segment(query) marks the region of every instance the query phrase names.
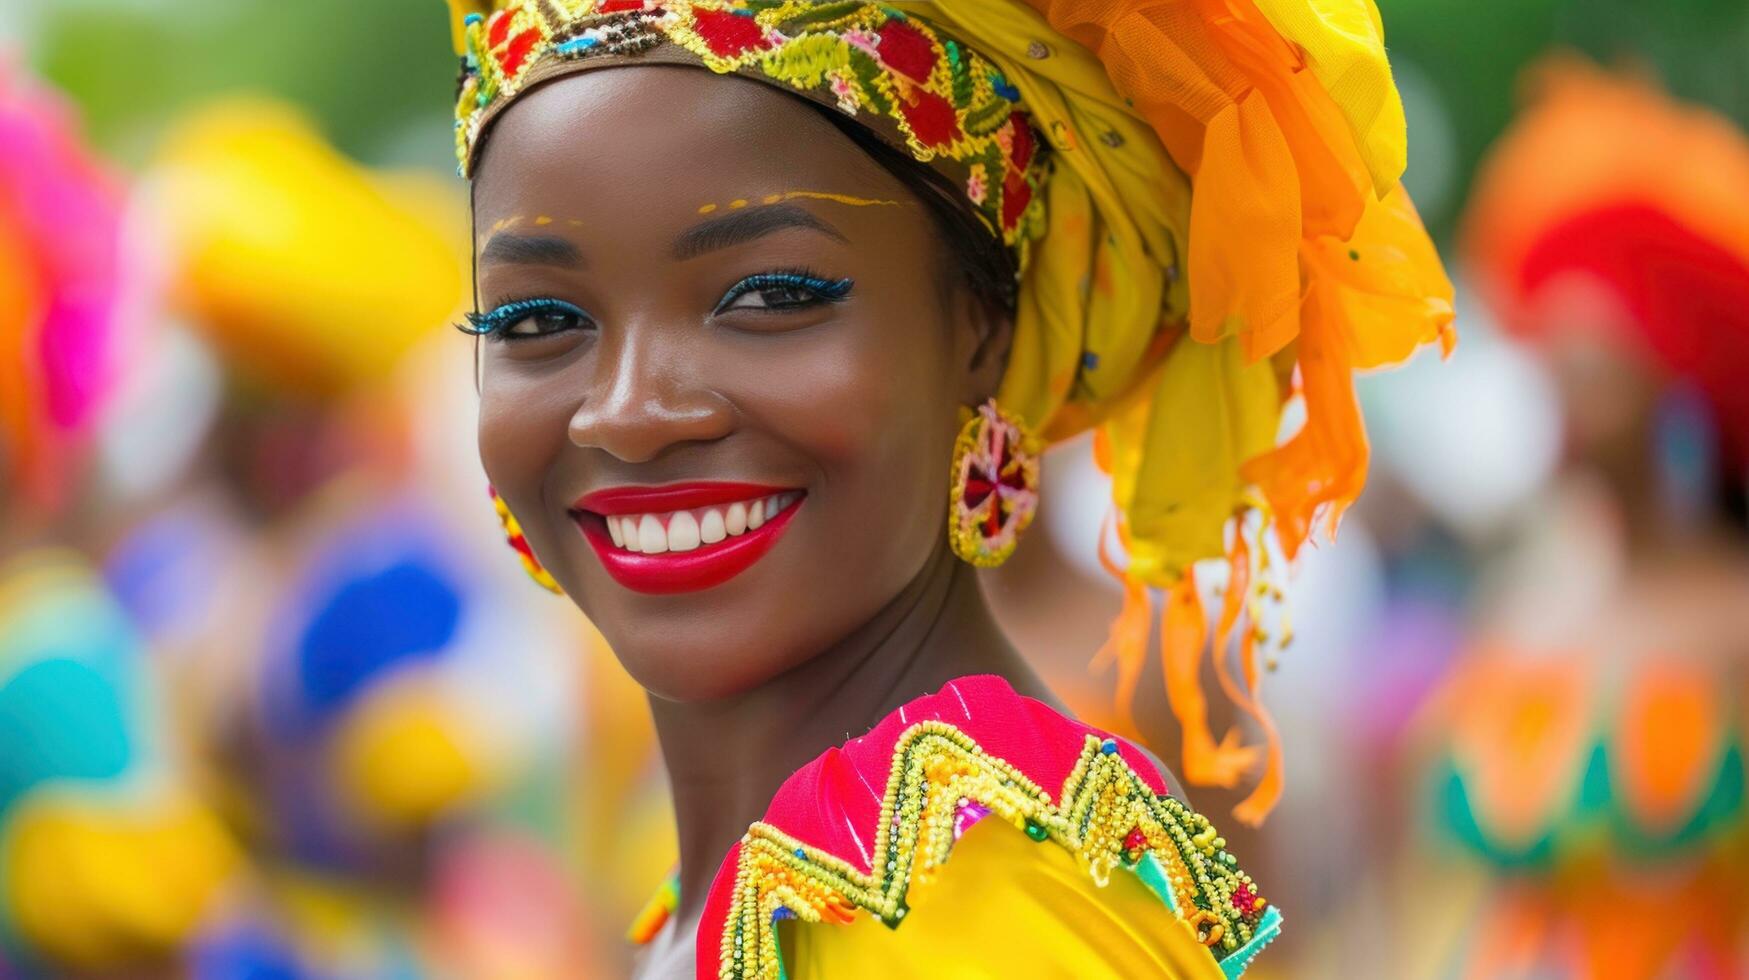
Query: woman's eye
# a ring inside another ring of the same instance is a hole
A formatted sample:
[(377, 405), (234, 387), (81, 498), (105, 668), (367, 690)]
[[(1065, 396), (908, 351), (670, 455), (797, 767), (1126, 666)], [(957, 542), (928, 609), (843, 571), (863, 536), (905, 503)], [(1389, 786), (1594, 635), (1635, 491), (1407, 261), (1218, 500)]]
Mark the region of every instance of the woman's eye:
[(463, 331), (496, 339), (526, 339), (548, 336), (593, 326), (593, 320), (582, 309), (564, 301), (543, 299), (517, 301), (503, 304), (486, 313), (466, 315), (467, 325), (462, 327)]
[(543, 311), (526, 315), (501, 331), (505, 337), (517, 337), (541, 336), (581, 327), (582, 319), (577, 315), (563, 311)]
[(854, 283), (849, 279), (832, 280), (806, 273), (772, 273), (747, 277), (733, 286), (719, 303), (715, 312), (720, 314), (734, 310), (760, 310), (777, 311), (796, 310), (827, 302), (836, 302), (845, 299)]

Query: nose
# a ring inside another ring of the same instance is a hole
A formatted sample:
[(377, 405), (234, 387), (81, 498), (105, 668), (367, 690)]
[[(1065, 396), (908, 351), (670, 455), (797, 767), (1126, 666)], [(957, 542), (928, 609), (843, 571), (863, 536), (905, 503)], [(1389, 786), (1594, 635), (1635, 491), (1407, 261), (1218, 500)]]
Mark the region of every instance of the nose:
[(664, 331), (626, 330), (603, 336), (595, 358), (595, 376), (569, 422), (569, 440), (578, 447), (600, 449), (627, 463), (646, 463), (676, 444), (720, 440), (732, 430), (734, 419), (733, 407), (698, 376), (697, 366), (705, 359), (686, 345), (660, 336)]

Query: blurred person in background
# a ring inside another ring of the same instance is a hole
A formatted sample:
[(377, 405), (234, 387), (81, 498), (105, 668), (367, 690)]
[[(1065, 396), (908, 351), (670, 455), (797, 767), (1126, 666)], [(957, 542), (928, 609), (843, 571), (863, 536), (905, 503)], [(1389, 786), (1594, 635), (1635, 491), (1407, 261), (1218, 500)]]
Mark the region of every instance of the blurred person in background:
[(141, 638), (88, 557), (63, 546), (88, 542), (85, 486), (100, 418), (113, 400), (138, 310), (133, 309), (145, 263), (124, 235), (124, 182), (84, 146), (70, 108), (50, 89), (0, 63), (0, 479), (6, 490), (0, 501), (0, 973), (53, 964), (55, 975), (104, 972), (119, 966), (166, 970), (234, 876), (239, 854), (181, 753), (162, 702), (162, 680), (144, 656)]
[(160, 513), (135, 516), (111, 552), (112, 577), (151, 607), (164, 577), (207, 583), (157, 604), (195, 606), (156, 617), (202, 624), (179, 644), (180, 693), (232, 821), (252, 858), (251, 888), (211, 923), (189, 955), (196, 974), (223, 978), (272, 968), (299, 976), (572, 976), (596, 971), (583, 913), (561, 863), (569, 830), (562, 793), (573, 679), (563, 653), (585, 639), (520, 620), (480, 574), (463, 528), (439, 519), (430, 490), (444, 460), (423, 460), (417, 400), (435, 366), (417, 352), (458, 305), (463, 284), (455, 197), (434, 177), (371, 171), (338, 154), (295, 109), (262, 99), (229, 99), (197, 109), (170, 130), (145, 177), (147, 207), (168, 229), (174, 261), (169, 300), (215, 357), (221, 373), (215, 426)]
[(583, 648), (586, 635), (519, 621), (471, 566), (464, 534), (422, 503), (419, 433), (406, 406), (414, 350), (454, 313), (463, 284), (452, 193), (438, 181), (379, 176), (336, 153), (295, 110), (263, 99), (198, 108), (169, 133), (137, 188), (89, 158), (66, 108), (48, 88), (10, 74), (0, 80), (0, 248), (0, 317), (0, 470), (6, 481), (0, 540), (0, 964), (21, 976), (574, 977), (598, 971), (584, 912), (561, 864), (573, 823), (561, 774), (570, 758), (565, 647)]
[(1565, 415), (1565, 457), (1528, 542), (1485, 582), (1470, 645), (1421, 720), (1423, 779), (1440, 848), (1417, 834), (1401, 943), (1415, 975), (1472, 977), (1727, 978), (1749, 971), (1749, 802), (1745, 798), (1745, 749), (1749, 744), (1749, 541), (1745, 537), (1743, 494), (1749, 466), (1749, 140), (1724, 118), (1668, 98), (1652, 81), (1557, 57), (1530, 74), (1530, 103), (1482, 167), (1466, 219), (1464, 253), (1481, 291), (1505, 324), (1535, 348), (1551, 372)]
[[(511, 541), (539, 583), (576, 601), (647, 694), (674, 794), (681, 862), (640, 926), (644, 976), (850, 976), (879, 961), (887, 973), (1219, 977), (1242, 973), (1280, 921), (1211, 824), (1169, 793), (1159, 766), (1131, 743), (1069, 719), (995, 625), (971, 570), (1006, 560), (1037, 507), (1039, 444), (1092, 429), (1116, 504), (1108, 561), (1127, 597), (1107, 650), (1128, 706), (1155, 626), (1156, 589), (1170, 706), (1184, 724), (1184, 776), (1227, 787), (1262, 769), (1237, 818), (1259, 822), (1279, 795), (1281, 759), (1255, 695), (1269, 574), (1359, 495), (1367, 456), (1350, 375), (1451, 340), (1451, 288), (1402, 188), (1404, 124), (1370, 2), (1144, 10), (1004, 0), (919, 4), (607, 0), (451, 4), (462, 69), (456, 124), (458, 158), (472, 185), (477, 306), (462, 328), (478, 338), (479, 449)], [(1207, 668), (1259, 733), (1215, 736), (1199, 674)], [(1284, 403), (1304, 406), (1298, 433), (1279, 439)]]

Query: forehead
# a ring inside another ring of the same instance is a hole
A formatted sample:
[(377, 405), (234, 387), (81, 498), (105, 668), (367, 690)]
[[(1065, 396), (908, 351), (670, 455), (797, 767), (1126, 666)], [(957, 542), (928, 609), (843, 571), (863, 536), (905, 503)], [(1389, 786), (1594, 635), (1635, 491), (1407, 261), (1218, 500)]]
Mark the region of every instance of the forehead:
[(658, 65), (600, 67), (557, 79), (518, 98), (495, 122), (480, 152), (474, 190), (480, 226), (533, 213), (592, 218), (672, 212), (675, 217), (695, 220), (700, 213), (757, 196), (797, 191), (895, 197), (905, 189), (810, 104), (765, 84), (698, 68)]

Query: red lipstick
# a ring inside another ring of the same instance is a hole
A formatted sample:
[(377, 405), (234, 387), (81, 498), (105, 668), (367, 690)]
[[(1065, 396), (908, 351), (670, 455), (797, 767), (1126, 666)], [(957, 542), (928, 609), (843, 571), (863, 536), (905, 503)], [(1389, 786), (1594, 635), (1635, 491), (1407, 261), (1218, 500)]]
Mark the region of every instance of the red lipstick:
[[(583, 534), (612, 578), (624, 587), (643, 594), (666, 595), (699, 591), (723, 584), (746, 570), (772, 549), (806, 498), (792, 488), (729, 482), (694, 482), (650, 487), (616, 487), (593, 492), (577, 500), (571, 512)], [(785, 494), (799, 497), (760, 526), (690, 550), (647, 554), (616, 546), (605, 522), (611, 517), (640, 514), (667, 514), (677, 511), (752, 503)]]

